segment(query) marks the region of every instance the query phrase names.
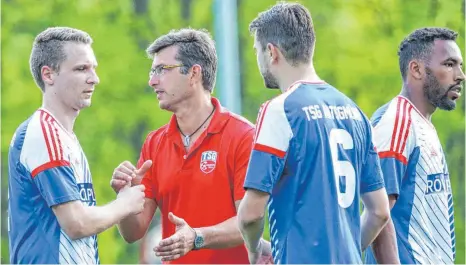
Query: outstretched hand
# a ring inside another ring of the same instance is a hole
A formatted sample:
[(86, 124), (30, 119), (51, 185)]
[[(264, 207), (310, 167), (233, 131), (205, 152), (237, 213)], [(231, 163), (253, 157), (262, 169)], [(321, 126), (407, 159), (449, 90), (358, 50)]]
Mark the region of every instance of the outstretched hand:
[(185, 255), (194, 248), (195, 231), (189, 225), (185, 220), (177, 216), (170, 212), (168, 218), (171, 223), (175, 224), (176, 228), (175, 233), (171, 236), (159, 242), (159, 245), (154, 248), (156, 256), (161, 257), (163, 261), (168, 261), (177, 259)]

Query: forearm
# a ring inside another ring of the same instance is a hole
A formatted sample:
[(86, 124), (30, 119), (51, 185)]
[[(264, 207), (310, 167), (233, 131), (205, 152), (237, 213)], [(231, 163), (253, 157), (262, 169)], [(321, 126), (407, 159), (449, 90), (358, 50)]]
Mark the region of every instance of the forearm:
[(136, 215), (130, 215), (122, 219), (117, 225), (119, 231), (124, 240), (129, 243), (133, 243), (142, 238), (144, 235), (147, 229), (143, 229), (148, 227), (149, 225), (144, 223), (146, 222), (145, 221), (143, 217), (143, 213), (140, 213)]
[(196, 230), (200, 231), (200, 232), (204, 238), (204, 248), (215, 249), (228, 248), (235, 247), (243, 243), (242, 237), (237, 225), (237, 217), (235, 216), (223, 222), (213, 226), (207, 227), (197, 228), (193, 228)]
[(398, 252), (396, 237), (395, 229), (391, 219), (387, 224), (381, 231), (372, 244), (372, 249), (375, 257), (378, 264), (399, 264), (400, 262)]
[(143, 238), (147, 231), (154, 215), (157, 207), (155, 200), (145, 198), (144, 206), (144, 210), (140, 213), (135, 215), (129, 215), (122, 219), (118, 224), (118, 228), (121, 235), (125, 240), (126, 242), (131, 243), (135, 242), (140, 239)]
[(366, 210), (365, 209), (361, 217), (361, 248), (364, 252), (368, 245), (370, 245), (380, 232), (388, 220), (384, 218), (378, 216), (378, 215), (370, 213)]
[(92, 206), (84, 207), (84, 214), (81, 216), (73, 216), (81, 220), (79, 226), (78, 233), (73, 236), (75, 237), (82, 238), (98, 234), (106, 230), (116, 224), (123, 218), (129, 214), (129, 211), (123, 209), (123, 205), (120, 200), (116, 200), (104, 206)]
[(249, 251), (255, 251), (258, 247), (260, 241), (263, 234), (264, 228), (264, 217), (251, 221), (244, 222), (240, 222), (240, 230), (246, 246)]

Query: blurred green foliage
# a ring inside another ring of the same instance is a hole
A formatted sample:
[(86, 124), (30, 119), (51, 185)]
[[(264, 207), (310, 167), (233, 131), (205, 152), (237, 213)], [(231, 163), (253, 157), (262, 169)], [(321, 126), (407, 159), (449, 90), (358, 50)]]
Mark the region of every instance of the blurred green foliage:
[[(215, 37), (213, 0), (176, 0), (164, 1), (132, 0), (91, 0), (69, 1), (3, 0), (2, 4), (1, 49), (2, 88), (1, 111), (2, 118), (1, 137), (1, 171), (2, 175), (1, 190), (2, 245), (1, 252), (2, 262), (8, 262), (8, 244), (6, 220), (7, 198), (7, 160), (8, 146), (14, 131), (19, 124), (30, 116), (41, 104), (41, 93), (32, 80), (28, 63), (32, 43), (36, 34), (50, 26), (66, 26), (75, 27), (89, 32), (95, 41), (93, 46), (99, 63), (98, 72), (101, 82), (94, 95), (92, 108), (82, 111), (75, 125), (75, 130), (86, 153), (91, 167), (98, 203), (102, 205), (114, 199), (115, 195), (109, 186), (112, 171), (123, 159), (136, 162), (142, 142), (149, 131), (158, 128), (169, 120), (170, 114), (160, 110), (155, 96), (147, 84), (151, 61), (146, 57), (145, 48), (156, 38), (174, 28), (188, 27), (209, 29)], [(401, 80), (398, 68), (397, 48), (402, 39), (414, 29), (427, 26), (446, 26), (461, 33), (458, 42), (464, 56), (465, 8), (463, 0), (310, 0), (300, 2), (306, 5), (312, 13), (317, 37), (315, 66), (321, 78), (338, 88), (356, 101), (368, 116), (398, 93), (401, 87)], [(461, 97), (457, 110), (450, 112), (439, 112), (434, 115), (433, 120), (447, 155), (456, 206), (457, 263), (465, 263), (464, 227), (465, 205), (464, 178), (465, 103)], [(248, 31), (248, 24), (259, 12), (274, 4), (276, 1), (256, 0), (237, 0), (243, 113), (249, 120), (254, 121), (260, 104), (276, 95), (277, 91), (265, 89), (257, 67), (252, 47), (254, 42)], [(99, 235), (99, 250), (102, 263), (138, 263), (138, 244), (128, 245), (120, 237), (115, 227)]]

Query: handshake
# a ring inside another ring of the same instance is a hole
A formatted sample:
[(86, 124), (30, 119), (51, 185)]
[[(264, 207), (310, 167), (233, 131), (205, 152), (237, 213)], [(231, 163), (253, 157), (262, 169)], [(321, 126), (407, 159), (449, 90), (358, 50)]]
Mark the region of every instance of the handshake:
[(122, 205), (124, 210), (129, 210), (128, 215), (134, 214), (138, 214), (142, 212), (144, 208), (145, 194), (144, 192), (145, 188), (141, 183), (144, 176), (147, 171), (151, 168), (152, 164), (152, 160), (146, 160), (143, 164), (138, 170), (131, 162), (127, 161), (122, 162), (114, 171), (111, 179), (110, 184), (113, 189), (117, 194), (117, 200), (121, 201), (125, 205)]

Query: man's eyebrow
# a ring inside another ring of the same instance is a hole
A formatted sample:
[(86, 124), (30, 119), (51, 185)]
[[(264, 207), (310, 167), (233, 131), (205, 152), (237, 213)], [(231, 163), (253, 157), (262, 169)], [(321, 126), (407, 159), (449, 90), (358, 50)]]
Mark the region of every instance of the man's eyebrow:
[(446, 59), (445, 58), (444, 62), (448, 61), (452, 61), (452, 62), (461, 64), (463, 63), (461, 59), (453, 58), (454, 57), (450, 57)]
[(156, 68), (164, 65), (162, 64), (158, 64), (153, 66), (152, 67), (152, 68)]

